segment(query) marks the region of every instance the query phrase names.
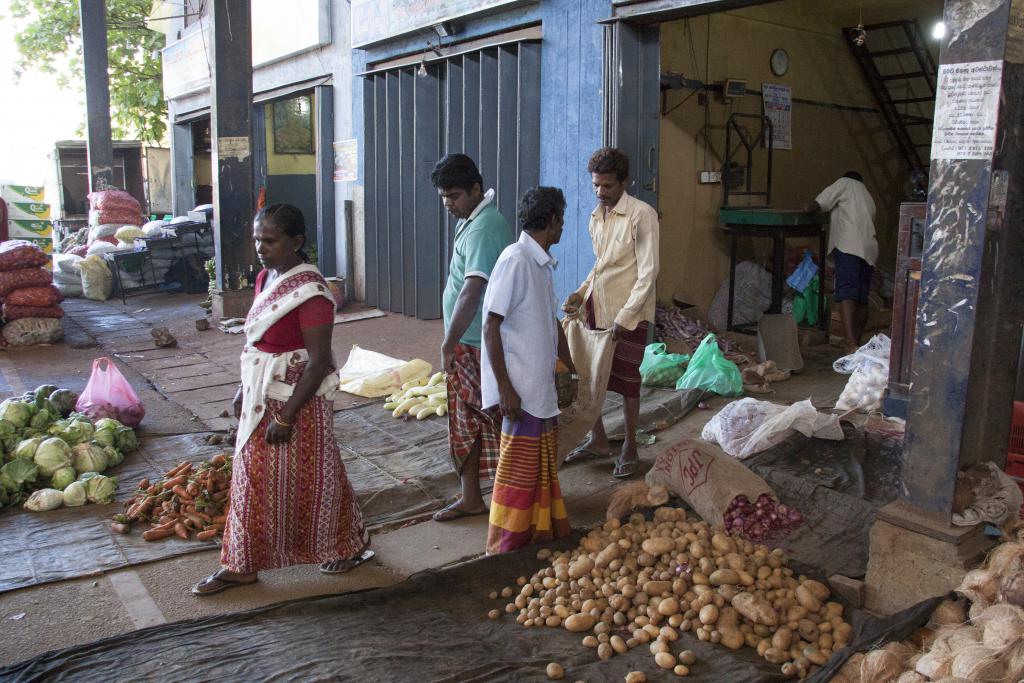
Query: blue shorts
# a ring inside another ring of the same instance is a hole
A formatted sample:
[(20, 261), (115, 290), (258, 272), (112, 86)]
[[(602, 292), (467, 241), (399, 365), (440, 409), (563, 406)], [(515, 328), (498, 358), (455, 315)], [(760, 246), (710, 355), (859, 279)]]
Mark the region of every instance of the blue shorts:
[(868, 301), (871, 280), (874, 268), (861, 257), (845, 253), (833, 248), (832, 254), (835, 265), (835, 288), (834, 297), (836, 302), (851, 300), (866, 305)]

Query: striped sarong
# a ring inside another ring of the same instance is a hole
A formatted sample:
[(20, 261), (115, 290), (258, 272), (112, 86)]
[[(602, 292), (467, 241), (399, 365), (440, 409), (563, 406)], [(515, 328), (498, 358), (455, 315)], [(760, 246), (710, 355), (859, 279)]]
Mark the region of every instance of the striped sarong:
[(480, 480), (493, 479), (499, 457), (499, 437), (497, 429), (497, 415), (493, 410), (482, 410), (480, 349), (464, 344), (458, 344), (455, 351), (455, 371), (447, 376), (449, 451), (454, 470), (461, 476), (463, 468), (475, 445), (479, 442), (480, 452), (478, 472)]
[(491, 502), (486, 550), (488, 554), (508, 552), (528, 544), (544, 542), (570, 535), (571, 531), (557, 476), (557, 418), (541, 419), (524, 412), (518, 422), (503, 420), (498, 467)]
[[(649, 321), (641, 321), (635, 330), (626, 332), (616, 343), (607, 389), (619, 394), (625, 398), (639, 398), (642, 380), (639, 369), (642, 362), (647, 343)], [(587, 323), (591, 330), (597, 329), (592, 299), (588, 298), (586, 302)]]

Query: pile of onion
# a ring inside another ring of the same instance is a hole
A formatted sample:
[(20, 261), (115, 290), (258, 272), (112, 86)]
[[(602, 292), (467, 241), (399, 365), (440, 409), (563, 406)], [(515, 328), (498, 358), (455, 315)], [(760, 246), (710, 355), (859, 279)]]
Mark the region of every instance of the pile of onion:
[(754, 503), (750, 502), (747, 496), (741, 494), (735, 497), (724, 514), (723, 521), (726, 529), (730, 534), (740, 536), (754, 542), (763, 542), (778, 532), (787, 533), (802, 524), (803, 518), (800, 512), (780, 503), (766, 493), (760, 495)]

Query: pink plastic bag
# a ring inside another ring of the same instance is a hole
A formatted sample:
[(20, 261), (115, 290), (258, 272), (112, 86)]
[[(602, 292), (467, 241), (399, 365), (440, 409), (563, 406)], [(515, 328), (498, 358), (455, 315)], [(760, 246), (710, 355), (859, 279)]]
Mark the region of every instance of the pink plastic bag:
[(87, 415), (95, 420), (103, 418), (112, 418), (131, 428), (137, 427), (141, 422), (145, 414), (145, 408), (135, 392), (113, 362), (107, 356), (93, 360), (91, 376), (87, 385), (76, 403), (76, 410)]

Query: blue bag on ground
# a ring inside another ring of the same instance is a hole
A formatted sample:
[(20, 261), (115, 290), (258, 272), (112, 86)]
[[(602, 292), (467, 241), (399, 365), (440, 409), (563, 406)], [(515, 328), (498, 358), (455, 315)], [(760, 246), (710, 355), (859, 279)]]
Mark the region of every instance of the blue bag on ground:
[(665, 343), (652, 343), (645, 348), (644, 357), (639, 369), (643, 384), (647, 386), (664, 387), (673, 387), (684, 373), (690, 356), (686, 354), (668, 353)]
[(676, 385), (676, 390), (701, 389), (725, 396), (741, 396), (743, 391), (741, 374), (737, 365), (725, 358), (718, 346), (715, 334), (707, 334), (693, 355), (686, 371)]
[(817, 274), (819, 269), (813, 260), (813, 255), (810, 249), (805, 249), (803, 260), (786, 280), (787, 284), (795, 290), (802, 293)]

